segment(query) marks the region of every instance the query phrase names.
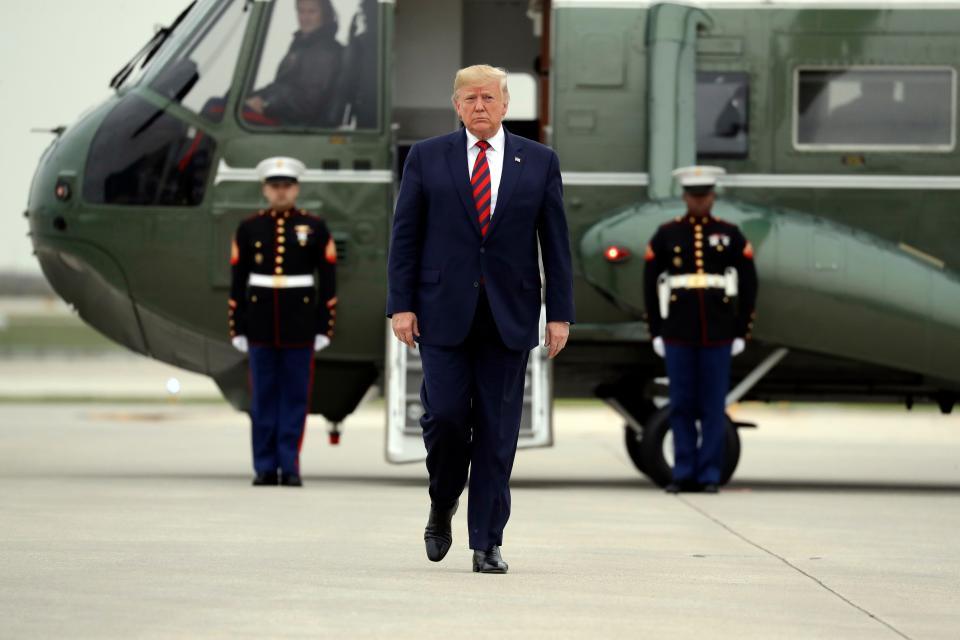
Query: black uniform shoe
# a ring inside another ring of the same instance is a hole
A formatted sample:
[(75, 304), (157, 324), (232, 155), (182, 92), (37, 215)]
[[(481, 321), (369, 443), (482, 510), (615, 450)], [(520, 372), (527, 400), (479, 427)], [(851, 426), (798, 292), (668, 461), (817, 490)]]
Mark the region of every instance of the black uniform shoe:
[(439, 562), (445, 557), (452, 543), (452, 536), (451, 521), (458, 508), (459, 501), (455, 501), (451, 507), (443, 509), (431, 504), (428, 522), (425, 528), (424, 537), (426, 552), (428, 559), (434, 562)]
[(711, 484), (705, 484), (701, 486), (701, 491), (705, 493), (716, 494), (719, 490), (718, 485), (710, 483)]
[(303, 485), (302, 478), (298, 475), (283, 475), (279, 483), (283, 486), (298, 487), (302, 487)]
[(506, 574), (508, 571), (508, 565), (502, 558), (499, 546), (495, 545), (486, 551), (474, 550), (473, 561), (473, 572), (496, 574)]
[(673, 481), (664, 488), (667, 493), (676, 494), (683, 492), (697, 492), (701, 491), (700, 485), (689, 481), (679, 481), (681, 482)]
[(267, 473), (257, 474), (253, 480), (252, 485), (255, 486), (277, 486), (279, 479), (277, 472), (269, 472)]

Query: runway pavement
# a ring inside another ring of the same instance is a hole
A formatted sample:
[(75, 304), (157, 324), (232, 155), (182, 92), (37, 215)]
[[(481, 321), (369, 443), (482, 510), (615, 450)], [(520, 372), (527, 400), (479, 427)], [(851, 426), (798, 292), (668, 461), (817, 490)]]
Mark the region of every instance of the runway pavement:
[(959, 638), (960, 623), (960, 418), (919, 411), (744, 405), (736, 415), (759, 422), (760, 429), (743, 433), (743, 460), (734, 484), (719, 495), (667, 496), (638, 475), (624, 454), (620, 420), (604, 406), (563, 405), (556, 411), (557, 447), (518, 453), (513, 494), (514, 509), (503, 552), (512, 569), (506, 577), (471, 574), (463, 508), (455, 519), (455, 547), (442, 564), (431, 564), (423, 554), (422, 531), (428, 506), (422, 465), (394, 467), (383, 462), (383, 406), (369, 403), (346, 422), (342, 446), (328, 447), (322, 420), (311, 418), (304, 453), (305, 488), (251, 488), (246, 417), (220, 405), (0, 404), (0, 638), (558, 638)]

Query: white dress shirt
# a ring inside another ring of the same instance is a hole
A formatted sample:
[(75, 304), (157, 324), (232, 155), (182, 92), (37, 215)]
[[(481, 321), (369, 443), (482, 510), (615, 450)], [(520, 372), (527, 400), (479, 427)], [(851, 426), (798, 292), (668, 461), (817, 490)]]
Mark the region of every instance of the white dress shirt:
[[(486, 151), (486, 156), (489, 167), (491, 182), (491, 197), (490, 202), (491, 220), (496, 207), (499, 185), (501, 180), (504, 158), (505, 135), (502, 125), (495, 135), (486, 141), (491, 145)], [(466, 129), (467, 147), (468, 173), (472, 180), (472, 171), (480, 150), (476, 145), (479, 139)]]

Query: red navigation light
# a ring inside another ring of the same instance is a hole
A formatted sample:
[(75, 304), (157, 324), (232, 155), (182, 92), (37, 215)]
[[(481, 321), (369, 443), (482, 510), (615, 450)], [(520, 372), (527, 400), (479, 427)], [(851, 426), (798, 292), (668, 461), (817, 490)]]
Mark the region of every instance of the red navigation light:
[(604, 258), (611, 263), (619, 263), (628, 259), (631, 255), (629, 250), (625, 248), (612, 245), (607, 248), (604, 252)]

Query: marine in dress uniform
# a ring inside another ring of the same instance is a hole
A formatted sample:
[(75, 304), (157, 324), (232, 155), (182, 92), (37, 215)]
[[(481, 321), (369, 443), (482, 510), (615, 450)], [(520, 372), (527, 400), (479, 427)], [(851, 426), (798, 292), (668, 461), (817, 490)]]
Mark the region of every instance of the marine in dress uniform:
[[(711, 215), (716, 179), (725, 172), (719, 167), (698, 166), (678, 169), (673, 173), (684, 189), (687, 214), (659, 227), (647, 247), (644, 284), (648, 326), (655, 351), (665, 359), (669, 378), (670, 424), (674, 436), (675, 458), (673, 481), (667, 488), (668, 492), (691, 491), (717, 492), (725, 457), (724, 445), (726, 435), (725, 398), (729, 389), (731, 357), (742, 353), (753, 326), (758, 285), (751, 244), (735, 225)], [(699, 446), (697, 424), (698, 419), (701, 427)]]
[(334, 335), (336, 308), (335, 278), (336, 250), (334, 241), (323, 219), (295, 207), (299, 179), (306, 168), (297, 159), (278, 157), (265, 160), (256, 167), (270, 208), (262, 210), (243, 221), (236, 230), (231, 253), (232, 276), (229, 306), (229, 330), (233, 345), (242, 352), (249, 351), (253, 461), (255, 473), (254, 485), (274, 485), (301, 486), (299, 459), (312, 386), (314, 354), (328, 346)]

